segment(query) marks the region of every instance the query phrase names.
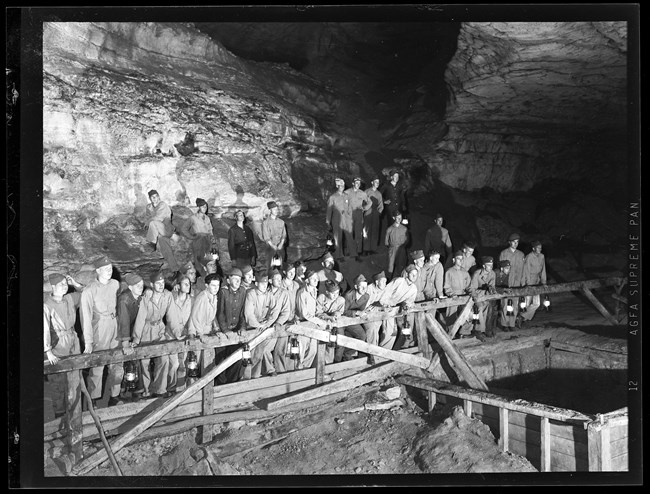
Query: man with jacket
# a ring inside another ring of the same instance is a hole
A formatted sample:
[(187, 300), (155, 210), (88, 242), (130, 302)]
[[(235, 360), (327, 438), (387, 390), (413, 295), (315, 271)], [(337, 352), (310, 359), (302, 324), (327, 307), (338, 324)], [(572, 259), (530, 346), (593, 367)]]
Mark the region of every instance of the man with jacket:
[(334, 255), (338, 259), (343, 257), (346, 252), (350, 254), (355, 250), (356, 246), (352, 231), (353, 226), (352, 215), (352, 211), (348, 194), (344, 191), (345, 187), (345, 181), (338, 176), (335, 180), (336, 191), (328, 199), (326, 214), (326, 221), (327, 227), (331, 230), (334, 237), (335, 249)]

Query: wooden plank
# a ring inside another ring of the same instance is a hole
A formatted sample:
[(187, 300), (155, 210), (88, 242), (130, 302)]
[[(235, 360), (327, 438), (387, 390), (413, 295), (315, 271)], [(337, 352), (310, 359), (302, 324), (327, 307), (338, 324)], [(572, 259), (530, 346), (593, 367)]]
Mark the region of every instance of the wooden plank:
[(612, 458), (611, 471), (629, 471), (629, 459), (627, 454), (625, 454)]
[(428, 391), (428, 411), (431, 412), (434, 408), (436, 404), (436, 393), (431, 391)]
[(540, 417), (540, 442), (541, 440), (540, 449), (540, 463), (542, 472), (547, 472), (551, 471), (551, 441), (549, 421), (548, 417)]
[[(202, 389), (202, 415), (207, 416), (212, 414), (214, 409), (214, 386), (208, 385)], [(206, 374), (210, 368), (214, 366), (215, 352), (213, 348), (203, 349), (203, 357), (201, 361), (201, 375)], [(211, 424), (208, 424), (200, 427), (198, 433), (198, 444), (210, 442), (212, 439), (213, 428)]]
[(62, 420), (65, 425), (65, 430), (67, 438), (68, 454), (73, 465), (80, 462), (83, 456), (83, 439), (81, 385), (83, 378), (79, 370), (66, 373), (66, 414)]
[(499, 408), (499, 446), (502, 451), (507, 452), (509, 444), (509, 410), (505, 408)]
[(559, 341), (552, 339), (550, 341), (550, 347), (557, 349), (582, 354), (592, 354), (600, 357), (609, 359), (614, 358), (625, 358), (627, 361), (627, 352), (618, 352), (609, 350), (583, 346)]
[(595, 368), (612, 368), (614, 363), (616, 367), (623, 368), (627, 368), (628, 362), (627, 353), (615, 352), (568, 344), (561, 342), (551, 340), (550, 346), (555, 352), (552, 359), (550, 368), (554, 368), (554, 364), (558, 363), (556, 359), (561, 358), (562, 354), (556, 351), (566, 352), (580, 357), (581, 366), (598, 366)]
[[(143, 420), (114, 441), (111, 446), (114, 452), (118, 451), (145, 430), (186, 399), (185, 398), (194, 394), (213, 381), (216, 376), (228, 368), (243, 357), (240, 349), (227, 357), (223, 362), (216, 366), (183, 391), (175, 395), (159, 405)], [(107, 454), (102, 450), (99, 451), (85, 459), (72, 470), (77, 475), (83, 475), (107, 459)], [(274, 329), (268, 328), (248, 343), (251, 349), (273, 335)]]
[(429, 360), (431, 359), (432, 351), (431, 347), (428, 341), (428, 335), (426, 327), (426, 321), (424, 313), (415, 313), (415, 318), (416, 322), (415, 326), (417, 337), (418, 343), (418, 347), (420, 352), (425, 359)]
[[(471, 297), (466, 303), (460, 313), (456, 320), (449, 331), (449, 338), (453, 339), (462, 325), (467, 321), (472, 311), (474, 303)], [(434, 318), (430, 318), (432, 319), (437, 323)], [(437, 327), (441, 327), (438, 323)], [(428, 322), (432, 325), (431, 321)]]
[(611, 471), (611, 454), (610, 429), (606, 427), (601, 429), (601, 471)]
[(315, 384), (319, 385), (324, 382), (324, 374), (326, 359), (326, 343), (318, 340), (317, 344), (316, 365), (315, 380)]
[(591, 291), (589, 288), (583, 287), (581, 289), (582, 292), (596, 308), (605, 318), (611, 324), (615, 326), (619, 325), (619, 323), (614, 316), (610, 314), (607, 310)]
[(563, 409), (521, 399), (511, 400), (488, 392), (465, 388), (433, 379), (428, 379), (409, 376), (400, 376), (395, 379), (399, 383), (427, 390), (435, 391), (439, 394), (445, 394), (463, 399), (469, 399), (473, 401), (483, 403), (494, 406), (507, 408), (512, 411), (516, 411), (537, 416), (543, 416), (550, 419), (573, 423), (581, 424), (593, 419), (593, 416), (589, 416), (576, 411)]
[(589, 471), (602, 471), (602, 444), (601, 429), (597, 427), (593, 427), (591, 422), (587, 428), (588, 440), (588, 455)]
[[(426, 369), (430, 366), (431, 362), (423, 357), (399, 351), (388, 350), (376, 345), (372, 345), (360, 340), (340, 334), (337, 337), (337, 345), (356, 350), (365, 353), (372, 354), (376, 356), (414, 366), (422, 369)], [(329, 341), (329, 332), (317, 328), (316, 324), (306, 323), (302, 323), (288, 327), (288, 331), (325, 342)]]
[(425, 314), (431, 333), (441, 347), (469, 386), (475, 389), (479, 389), (485, 391), (489, 390), (487, 385), (476, 375), (463, 355), (455, 347), (449, 335), (444, 331), (431, 315)]
[(467, 399), (463, 400), (463, 406), (464, 412), (467, 417), (472, 418), (472, 401)]
[(355, 375), (325, 384), (267, 403), (265, 409), (271, 410), (286, 406), (290, 404), (317, 398), (321, 396), (355, 388), (372, 381), (380, 380), (399, 372), (404, 368), (404, 364), (396, 362), (391, 362), (377, 365), (368, 370), (363, 371)]
[(624, 454), (628, 454), (629, 443), (628, 438), (624, 438), (617, 440), (612, 440), (610, 434), (610, 449), (611, 457), (614, 458)]

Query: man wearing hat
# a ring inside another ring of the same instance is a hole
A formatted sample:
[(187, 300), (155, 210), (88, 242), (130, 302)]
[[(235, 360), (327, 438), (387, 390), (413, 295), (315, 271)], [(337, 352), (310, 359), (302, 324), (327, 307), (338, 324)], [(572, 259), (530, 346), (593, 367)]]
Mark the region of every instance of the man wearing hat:
[[(380, 301), (380, 304), (385, 307), (395, 307), (399, 305), (406, 310), (410, 309), (414, 303), (417, 295), (417, 288), (415, 283), (417, 279), (418, 273), (416, 266), (412, 264), (406, 267), (406, 277), (397, 277), (388, 283)], [(384, 333), (380, 340), (379, 345), (388, 349), (393, 349), (398, 333), (395, 317), (384, 320)]]
[[(409, 255), (413, 264), (410, 264), (416, 268), (418, 274), (415, 282), (417, 290), (415, 302), (420, 302), (426, 299), (424, 291), (429, 280), (425, 271), (425, 257), (422, 250), (414, 250)], [(397, 348), (402, 348), (405, 343), (409, 346), (414, 346), (416, 343), (416, 339), (412, 337), (406, 338), (406, 341), (400, 337), (397, 342)], [(415, 328), (417, 323), (414, 314), (408, 314), (406, 318), (412, 328)], [(407, 276), (406, 267), (401, 274), (402, 278)], [(417, 335), (417, 331), (412, 334)]]
[(197, 198), (196, 201), (197, 210), (194, 214), (190, 215), (181, 228), (181, 233), (187, 238), (191, 240), (192, 257), (194, 265), (200, 276), (205, 276), (206, 272), (200, 260), (210, 252), (213, 239), (213, 228), (210, 217), (208, 215), (208, 204), (203, 198)]
[[(218, 293), (217, 320), (220, 331), (224, 333), (233, 332), (240, 334), (245, 328), (245, 324), (243, 314), (246, 290), (242, 285), (242, 272), (239, 268), (233, 267), (229, 273), (225, 284)], [(228, 382), (234, 382), (238, 381), (241, 375), (241, 361), (239, 361), (222, 373), (217, 376), (217, 383), (222, 384)], [(232, 347), (222, 347), (215, 349), (215, 360), (218, 364), (237, 349)]]
[[(279, 269), (275, 268), (270, 272), (270, 284), (269, 291), (272, 296), (272, 300), (277, 314), (277, 318), (274, 324), (276, 328), (283, 329), (293, 320), (294, 314), (292, 310), (292, 305), (290, 301), (290, 292), (282, 286), (283, 277), (282, 273)], [(282, 373), (288, 370), (294, 370), (293, 360), (288, 358), (288, 346), (289, 336), (277, 337), (276, 342), (272, 352), (272, 356), (275, 368), (277, 372)]]
[(325, 285), (326, 281), (330, 280), (336, 283), (340, 286), (344, 284), (347, 285), (344, 280), (342, 273), (334, 269), (334, 258), (331, 253), (327, 252), (323, 257), (321, 263), (323, 267), (318, 273), (319, 282), (318, 291), (319, 294), (324, 294), (326, 290)]
[[(296, 297), (296, 318), (300, 321), (310, 321), (317, 325), (321, 328), (325, 328), (326, 322), (316, 316), (318, 304), (318, 289), (319, 279), (318, 274), (315, 270), (308, 269), (305, 273), (305, 283), (298, 291)], [(311, 338), (299, 336), (300, 350), (300, 360), (303, 368), (310, 368), (316, 355), (317, 347), (317, 341)]]
[(476, 243), (472, 241), (467, 241), (463, 243), (463, 244), (461, 249), (463, 253), (463, 258), (461, 266), (464, 269), (472, 276), (477, 267), (476, 259), (473, 255), (474, 251), (476, 247)]
[(384, 209), (383, 198), (379, 189), (380, 179), (376, 177), (370, 182), (370, 187), (365, 190), (366, 195), (368, 199), (366, 207), (364, 209), (364, 227), (362, 247), (363, 254), (374, 254), (378, 250), (380, 243), (380, 223), (381, 215)]
[[(216, 318), (218, 305), (218, 294), (221, 284), (221, 278), (219, 274), (215, 273), (210, 273), (205, 278), (205, 282), (206, 288), (198, 293), (194, 299), (188, 324), (188, 334), (190, 341), (219, 331), (219, 326)], [(202, 363), (203, 355), (203, 350), (196, 352), (199, 365)], [(206, 366), (211, 363), (206, 362)]]
[(434, 217), (434, 223), (427, 231), (425, 237), (424, 249), (425, 255), (430, 256), (433, 251), (438, 252), (440, 257), (440, 263), (444, 266), (447, 260), (451, 258), (452, 252), (452, 245), (448, 230), (442, 226), (444, 221), (443, 216), (438, 212)]
[(352, 234), (355, 244), (351, 251), (357, 258), (362, 254), (363, 244), (363, 233), (364, 211), (369, 209), (371, 203), (365, 191), (360, 189), (361, 181), (360, 176), (353, 179), (353, 186), (345, 191), (348, 196), (352, 219)]
[[(547, 285), (547, 280), (544, 254), (542, 254), (542, 243), (538, 240), (531, 242), (531, 252), (525, 256), (522, 277), (522, 286)], [(519, 313), (522, 319), (521, 324), (522, 328), (524, 322), (532, 320), (541, 302), (539, 294), (531, 296), (526, 296), (526, 311)]]
[(157, 190), (150, 190), (148, 194), (150, 201), (146, 208), (148, 224), (146, 239), (152, 245), (154, 250), (158, 250), (163, 256), (171, 271), (178, 271), (178, 265), (171, 248), (170, 239), (174, 232), (174, 228), (172, 224), (172, 213), (171, 209), (165, 202), (161, 201)]
[[(124, 276), (124, 280), (127, 288), (121, 292), (117, 299), (117, 308), (118, 334), (117, 339), (121, 342), (124, 353), (128, 355), (133, 353), (131, 342), (133, 337), (133, 327), (138, 313), (141, 297), (144, 290), (144, 282), (141, 276), (136, 273), (129, 273)], [(133, 399), (138, 397), (135, 395), (141, 395), (144, 390), (142, 386), (142, 380), (138, 380), (138, 388), (134, 393)]]
[[(137, 315), (133, 328), (133, 345), (137, 346), (143, 343), (163, 342), (167, 340), (167, 332), (163, 320), (172, 302), (172, 293), (165, 288), (165, 279), (162, 272), (157, 272), (150, 277), (153, 291), (147, 291), (140, 301)], [(168, 397), (173, 393), (167, 391), (169, 368), (169, 358), (167, 354), (149, 359), (141, 359), (141, 375), (144, 391), (143, 396)], [(150, 370), (150, 360), (154, 361), (154, 373), (152, 377)]]
[[(454, 298), (467, 294), (470, 288), (471, 278), (468, 272), (462, 268), (462, 263), (464, 255), (462, 251), (458, 250), (454, 255), (453, 260), (453, 266), (445, 272), (444, 283), (443, 289), (446, 296)], [(450, 320), (458, 312), (458, 306), (448, 306), (445, 314), (448, 326), (452, 321)]]
[[(344, 297), (344, 316), (357, 318), (367, 316), (366, 308), (368, 307), (369, 295), (367, 292), (368, 286), (367, 280), (363, 274), (359, 274), (354, 280), (354, 285), (353, 289), (349, 290)], [(353, 338), (366, 342), (366, 333), (365, 324), (355, 324), (341, 328), (344, 335)], [(335, 354), (335, 362), (352, 360), (356, 352), (355, 350), (337, 346)], [(374, 358), (371, 353), (368, 357), (368, 364), (374, 364)]]
[(228, 230), (228, 247), (229, 253), (233, 266), (240, 268), (246, 265), (255, 265), (257, 257), (257, 250), (253, 232), (249, 226), (245, 224), (246, 218), (243, 210), (236, 210), (235, 215), (236, 223)]
[(334, 236), (335, 250), (334, 254), (336, 258), (342, 258), (346, 252), (350, 254), (356, 250), (356, 246), (352, 231), (353, 224), (352, 217), (352, 210), (349, 195), (344, 191), (345, 187), (345, 183), (342, 178), (336, 177), (335, 182), (337, 190), (328, 199), (326, 214), (326, 223)]
[[(116, 317), (117, 295), (120, 286), (118, 281), (112, 278), (113, 267), (111, 261), (103, 257), (94, 263), (97, 276), (97, 280), (87, 285), (81, 293), (80, 306), (80, 314), (85, 348), (83, 352), (87, 354), (102, 350), (112, 350), (121, 346), (117, 338), (118, 325)], [(123, 364), (108, 364), (109, 376), (107, 382), (112, 383), (108, 405), (112, 406), (121, 403), (119, 397), (123, 372)], [(87, 387), (94, 408), (102, 395), (102, 382), (104, 366), (90, 368), (87, 377)]]
[[(484, 295), (496, 293), (495, 282), (496, 277), (493, 268), (493, 259), (490, 255), (481, 257), (482, 267), (474, 272), (471, 279), (469, 292), (474, 300)], [(490, 306), (490, 301), (482, 301), (480, 302), (475, 302), (479, 317), (478, 321), (469, 334), (474, 336), (481, 341), (485, 341), (485, 336), (491, 337), (495, 336), (492, 327), (486, 336), (486, 321), (492, 316), (489, 312)], [(463, 326), (459, 332), (461, 336), (468, 334)]]
[(499, 256), (499, 260), (508, 260), (511, 264), (509, 276), (509, 287), (518, 287), (522, 286), (523, 278), (524, 255), (522, 251), (517, 248), (519, 244), (520, 236), (516, 233), (512, 233), (508, 239), (509, 247), (501, 251)]
[[(501, 314), (498, 318), (498, 322), (504, 332), (513, 331), (516, 325), (516, 321), (519, 308), (518, 303), (510, 299), (501, 299), (497, 301), (500, 305), (498, 313), (496, 309), (493, 312), (495, 320), (497, 314)], [(498, 293), (509, 293), (509, 275), (511, 266), (509, 260), (503, 260), (499, 262), (499, 269), (495, 274), (495, 284)], [(507, 310), (508, 304), (508, 300), (510, 301), (510, 315)]]
[(271, 201), (266, 204), (269, 210), (269, 216), (262, 221), (261, 230), (261, 238), (265, 245), (266, 265), (267, 272), (276, 266), (280, 266), (286, 259), (286, 245), (287, 235), (285, 222), (278, 218), (279, 208), (276, 202)]
[[(345, 310), (345, 300), (340, 294), (340, 288), (338, 283), (328, 279), (325, 283), (325, 293), (317, 296), (316, 317), (333, 325), (336, 323)], [(326, 351), (326, 356), (325, 360), (327, 364), (334, 362), (335, 356), (335, 352), (329, 346)], [(343, 334), (344, 328), (336, 328), (339, 334)]]
[(385, 244), (388, 248), (388, 277), (392, 278), (394, 271), (396, 276), (400, 273), (402, 269), (407, 263), (407, 258), (406, 251), (407, 247), (410, 242), (410, 234), (406, 226), (402, 222), (402, 217), (401, 213), (397, 213), (393, 218), (393, 224), (387, 228), (385, 236)]
[[(255, 286), (246, 293), (244, 305), (244, 317), (247, 330), (266, 330), (274, 325), (278, 317), (278, 311), (271, 293), (268, 289), (269, 279), (266, 271), (262, 270), (255, 273)], [(276, 375), (272, 352), (276, 344), (277, 338), (268, 338), (252, 350), (252, 367), (245, 367), (243, 379), (260, 378), (262, 374), (272, 376)]]
[(384, 184), (380, 190), (386, 210), (387, 216), (390, 222), (398, 212), (403, 215), (406, 213), (406, 198), (405, 189), (402, 184), (399, 183), (400, 178), (400, 174), (398, 170), (394, 169), (389, 172), (390, 180)]
[(254, 283), (254, 274), (253, 269), (251, 265), (245, 265), (241, 267), (242, 277), (241, 285), (246, 292), (253, 287)]
[(218, 253), (208, 253), (201, 260), (203, 264), (206, 275), (203, 277), (198, 277), (196, 283), (196, 291), (197, 293), (206, 289), (207, 285), (206, 279), (209, 274), (217, 274), (220, 281), (223, 277), (223, 270), (219, 262), (219, 257)]
[[(44, 284), (43, 318), (44, 350), (45, 356), (51, 365), (58, 363), (60, 358), (80, 353), (80, 343), (74, 328), (76, 320), (77, 309), (80, 303), (81, 293), (77, 291), (68, 294), (69, 284), (80, 290), (81, 286), (69, 276), (57, 274), (50, 274)], [(63, 415), (66, 410), (65, 404), (67, 395), (67, 379), (65, 373), (48, 374), (47, 380), (52, 389), (54, 412), (56, 417)]]
[[(191, 314), (191, 310), (194, 296), (192, 292), (192, 284), (190, 279), (186, 274), (178, 273), (173, 282), (172, 301), (167, 311), (166, 318), (166, 334), (168, 340), (184, 340), (187, 336), (187, 328)], [(168, 380), (168, 391), (174, 393), (185, 388), (186, 369), (184, 364), (185, 358), (185, 352), (178, 353), (169, 355)]]
[[(383, 308), (380, 301), (386, 289), (387, 283), (387, 278), (385, 273), (382, 271), (373, 275), (373, 283), (369, 285), (367, 291), (369, 298), (367, 306), (372, 312)], [(378, 345), (379, 339), (379, 334), (380, 330), (383, 325), (383, 321), (373, 321), (365, 324), (364, 326), (366, 333), (366, 342), (373, 345)], [(369, 357), (369, 363), (373, 363), (374, 359)]]

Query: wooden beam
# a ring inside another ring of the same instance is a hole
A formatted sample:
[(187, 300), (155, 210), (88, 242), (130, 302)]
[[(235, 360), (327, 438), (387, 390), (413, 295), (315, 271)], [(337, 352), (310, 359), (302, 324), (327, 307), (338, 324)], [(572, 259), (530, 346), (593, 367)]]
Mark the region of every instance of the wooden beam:
[(425, 314), (423, 312), (415, 313), (415, 319), (416, 323), (415, 326), (417, 337), (418, 348), (425, 359), (429, 360), (431, 359), (432, 351), (431, 347), (428, 341), (428, 333), (426, 327), (427, 323), (426, 322)]
[(463, 409), (465, 414), (468, 418), (472, 418), (472, 401), (468, 399), (464, 399), (463, 402)]
[(312, 399), (346, 390), (350, 390), (367, 383), (383, 379), (396, 373), (402, 371), (405, 366), (397, 362), (391, 362), (377, 365), (368, 370), (362, 371), (352, 376), (331, 382), (303, 391), (298, 392), (271, 402), (267, 403), (265, 409), (272, 410), (294, 403), (301, 402)]
[(499, 446), (503, 452), (509, 452), (509, 410), (506, 408), (499, 408), (499, 429), (500, 433), (499, 442)]
[(436, 397), (437, 397), (436, 393), (432, 391), (428, 391), (428, 409), (429, 413), (432, 412), (436, 404)]
[[(426, 370), (430, 365), (430, 361), (422, 357), (398, 351), (389, 350), (376, 345), (369, 344), (364, 341), (339, 334), (337, 337), (337, 345), (341, 346), (395, 361), (421, 368)], [(325, 342), (329, 341), (329, 332), (317, 328), (315, 324), (307, 323), (301, 323), (289, 327), (288, 330), (293, 333), (302, 335)]]
[[(474, 303), (471, 297), (464, 306), (461, 312), (452, 326), (448, 334), (450, 339), (453, 339), (461, 327), (467, 320), (472, 311)], [(436, 322), (434, 317), (430, 319), (437, 323), (437, 327), (441, 328), (440, 324)]]
[[(154, 410), (145, 418), (131, 429), (115, 440), (111, 445), (113, 451), (118, 451), (141, 433), (148, 428), (174, 408), (188, 397), (196, 393), (208, 384), (212, 384), (215, 377), (242, 358), (242, 351), (239, 349), (229, 356), (221, 363), (213, 368), (194, 383), (186, 388), (183, 392), (177, 394), (156, 406)], [(101, 450), (85, 459), (72, 470), (75, 475), (83, 475), (107, 459), (107, 454)], [(249, 342), (249, 347), (252, 349), (265, 340), (273, 335), (274, 331), (273, 327), (265, 330)]]
[(64, 417), (65, 430), (67, 435), (67, 441), (72, 464), (80, 462), (83, 456), (83, 448), (82, 401), (81, 399), (83, 378), (79, 370), (66, 373), (66, 380), (67, 384), (66, 391), (66, 417)]
[(583, 425), (592, 421), (594, 417), (576, 411), (559, 408), (520, 399), (512, 400), (487, 392), (465, 388), (437, 380), (404, 375), (395, 378), (398, 383), (420, 388), (426, 390), (434, 391), (439, 394), (455, 397), (461, 399), (469, 399), (475, 402), (509, 409), (515, 411), (569, 423)]
[[(212, 414), (214, 409), (214, 386), (208, 385), (202, 389), (202, 416), (208, 416)], [(203, 357), (201, 361), (201, 375), (206, 374), (210, 368), (214, 366), (215, 350), (212, 348), (203, 350)], [(199, 428), (198, 440), (199, 444), (210, 442), (212, 438), (213, 427), (210, 423)]]
[(324, 372), (326, 361), (326, 343), (322, 341), (318, 341), (317, 345), (315, 383), (318, 385), (324, 383)]
[(540, 463), (542, 472), (551, 472), (551, 439), (549, 419), (546, 417), (540, 417), (540, 446), (541, 458)]
[(487, 385), (476, 375), (463, 355), (455, 347), (450, 337), (440, 326), (431, 315), (426, 314), (426, 318), (433, 336), (440, 345), (461, 375), (470, 387), (486, 391), (488, 390)]
[(583, 287), (581, 290), (582, 292), (596, 308), (612, 325), (619, 325), (618, 321), (612, 316), (602, 304), (595, 296), (590, 289)]

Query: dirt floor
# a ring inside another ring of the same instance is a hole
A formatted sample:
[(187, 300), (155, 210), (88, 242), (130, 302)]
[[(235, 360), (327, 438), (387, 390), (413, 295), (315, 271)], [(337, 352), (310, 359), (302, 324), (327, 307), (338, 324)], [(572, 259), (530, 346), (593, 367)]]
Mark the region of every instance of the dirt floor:
[[(137, 485), (147, 485), (148, 479), (165, 476), (221, 477), (216, 483), (243, 485), (251, 483), (257, 486), (290, 484), (317, 485), (341, 484), (360, 485), (387, 485), (409, 479), (409, 483), (428, 483), (432, 480), (425, 474), (500, 473), (536, 472), (535, 468), (523, 457), (501, 451), (488, 427), (478, 420), (466, 417), (460, 408), (438, 404), (430, 414), (423, 393), (396, 383), (393, 377), (358, 388), (337, 402), (281, 415), (262, 421), (242, 421), (213, 425), (214, 440), (207, 444), (198, 445), (196, 428), (181, 434), (128, 445), (115, 454), (124, 476), (141, 477)], [(586, 301), (573, 294), (559, 294), (553, 298), (553, 313), (539, 311), (529, 328), (516, 333), (498, 333), (497, 338), (515, 338), (537, 328), (558, 326), (583, 331), (586, 338), (604, 338), (617, 348), (625, 345), (625, 329), (606, 325), (603, 317)], [(65, 464), (45, 455), (45, 477), (65, 476)], [(114, 477), (115, 473), (108, 460), (86, 475), (94, 477)], [(85, 457), (102, 448), (101, 442), (84, 443)]]

